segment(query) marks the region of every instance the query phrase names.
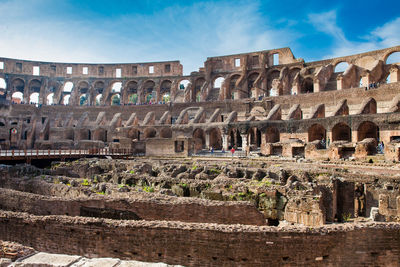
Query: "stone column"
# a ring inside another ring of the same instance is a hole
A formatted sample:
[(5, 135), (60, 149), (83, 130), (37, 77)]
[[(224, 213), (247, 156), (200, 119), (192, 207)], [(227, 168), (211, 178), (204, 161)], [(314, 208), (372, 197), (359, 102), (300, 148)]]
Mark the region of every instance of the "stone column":
[(398, 67), (392, 66), (390, 69), (390, 81), (389, 81), (390, 83), (399, 82), (400, 80), (400, 69)]
[(342, 90), (343, 88), (343, 76), (341, 75), (340, 74), (337, 78), (337, 90)]
[(242, 142), (242, 150), (247, 152), (248, 148), (248, 143), (247, 134), (241, 134)]
[(228, 135), (224, 134), (222, 136), (222, 145), (224, 150), (227, 151), (228, 151), (229, 146), (228, 141)]
[(205, 149), (209, 149), (210, 147), (210, 133), (206, 133), (205, 136)]
[(320, 83), (319, 79), (315, 79), (313, 83), (313, 86), (314, 92), (320, 92)]

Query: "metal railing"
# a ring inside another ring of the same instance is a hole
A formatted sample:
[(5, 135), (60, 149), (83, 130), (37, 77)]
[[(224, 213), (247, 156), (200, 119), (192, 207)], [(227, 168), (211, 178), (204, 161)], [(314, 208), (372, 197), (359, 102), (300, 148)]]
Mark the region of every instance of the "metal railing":
[(94, 148), (92, 149), (88, 149), (84, 150), (80, 149), (73, 149), (45, 150), (34, 149), (24, 150), (20, 150), (16, 149), (10, 150), (0, 150), (0, 159), (3, 158), (26, 157), (24, 158), (31, 157), (39, 157), (43, 158), (50, 157), (66, 157), (75, 156), (73, 157), (80, 156), (94, 156), (98, 155), (105, 156), (123, 156), (132, 155), (132, 149), (100, 149)]

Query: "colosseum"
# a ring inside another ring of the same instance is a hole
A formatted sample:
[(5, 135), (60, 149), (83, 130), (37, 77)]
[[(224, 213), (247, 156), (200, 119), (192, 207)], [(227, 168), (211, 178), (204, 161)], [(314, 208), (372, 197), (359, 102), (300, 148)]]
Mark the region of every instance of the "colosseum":
[(138, 266), (136, 261), (191, 266), (400, 266), (400, 62), (392, 62), (400, 52), (400, 46), (365, 53), (311, 62), (295, 57), (290, 48), (285, 48), (225, 56), (209, 57), (198, 70), (184, 76), (180, 61), (122, 64), (86, 64), (43, 62), (0, 58), (0, 238), (2, 240), (1, 265), (30, 266), (44, 264), (43, 259), (61, 258), (66, 262), (55, 266)]

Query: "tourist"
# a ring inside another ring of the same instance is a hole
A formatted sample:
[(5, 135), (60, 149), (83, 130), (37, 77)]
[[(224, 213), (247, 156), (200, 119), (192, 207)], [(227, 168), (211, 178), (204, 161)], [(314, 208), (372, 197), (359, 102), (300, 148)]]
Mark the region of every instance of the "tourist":
[(235, 152), (235, 148), (233, 146), (231, 150), (232, 157), (233, 157)]

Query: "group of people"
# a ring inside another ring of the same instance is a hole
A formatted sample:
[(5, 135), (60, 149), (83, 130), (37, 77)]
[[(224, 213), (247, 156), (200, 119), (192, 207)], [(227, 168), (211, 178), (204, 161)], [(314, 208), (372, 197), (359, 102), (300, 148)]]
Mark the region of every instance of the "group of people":
[(372, 89), (378, 88), (380, 85), (379, 81), (378, 83), (374, 82), (375, 83), (371, 83), (366, 87), (365, 88), (366, 91)]

